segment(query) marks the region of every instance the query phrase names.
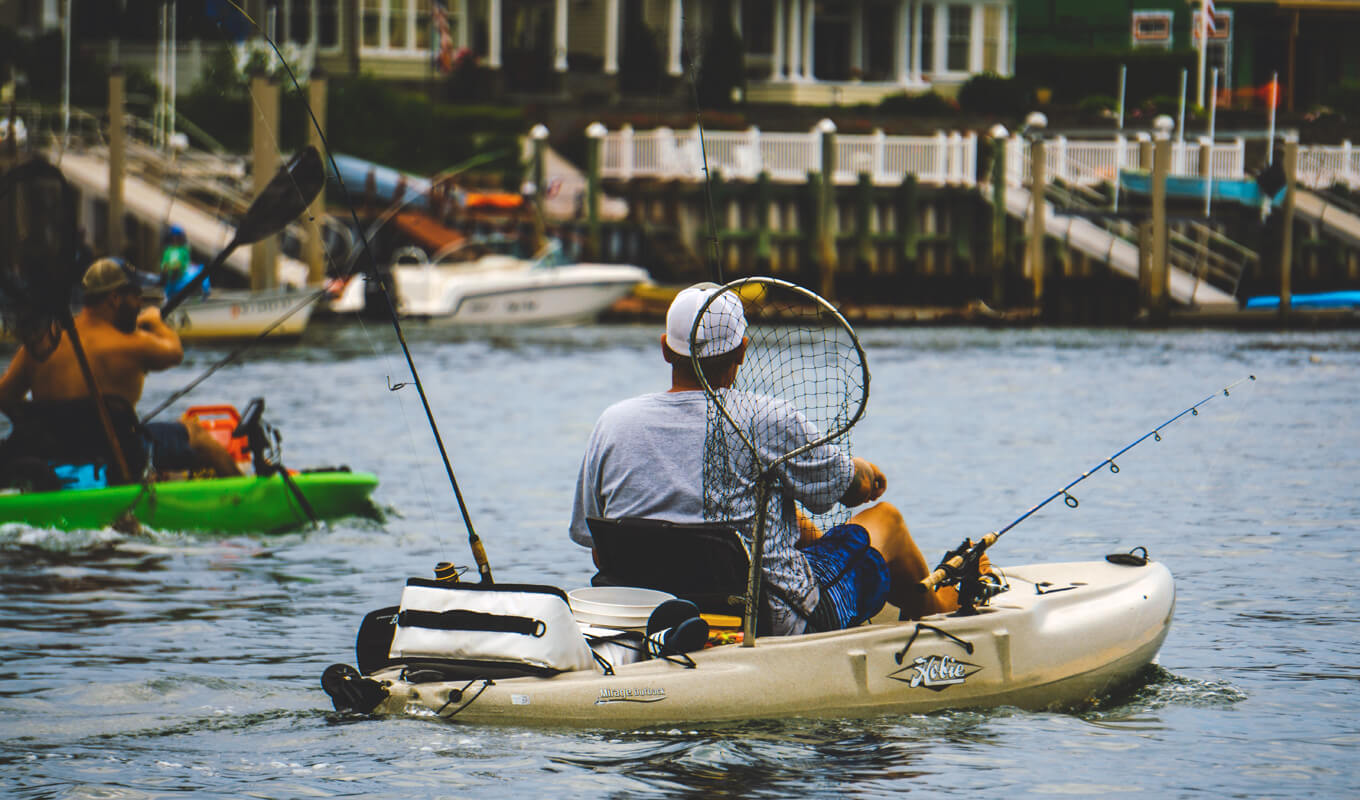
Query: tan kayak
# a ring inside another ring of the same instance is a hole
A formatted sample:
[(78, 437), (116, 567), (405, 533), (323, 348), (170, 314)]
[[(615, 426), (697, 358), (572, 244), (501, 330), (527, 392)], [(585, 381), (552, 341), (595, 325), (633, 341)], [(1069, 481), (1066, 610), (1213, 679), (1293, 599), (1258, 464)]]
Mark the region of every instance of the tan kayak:
[(917, 622), (880, 617), (856, 629), (798, 636), (760, 638), (754, 647), (726, 644), (692, 653), (693, 669), (661, 658), (620, 665), (608, 676), (601, 668), (566, 672), (549, 677), (482, 678), (414, 683), (404, 679), (400, 666), (376, 671), (366, 683), (378, 702), (374, 713), (431, 715), (466, 723), (627, 727), (793, 716), (843, 717), (927, 712), (947, 708), (1011, 706), (1033, 709), (1062, 708), (1082, 704), (1126, 683), (1155, 657), (1172, 621), (1175, 593), (1171, 573), (1161, 564), (1129, 565), (1098, 561), (1020, 566), (1003, 569), (1010, 588), (973, 616), (936, 615)]

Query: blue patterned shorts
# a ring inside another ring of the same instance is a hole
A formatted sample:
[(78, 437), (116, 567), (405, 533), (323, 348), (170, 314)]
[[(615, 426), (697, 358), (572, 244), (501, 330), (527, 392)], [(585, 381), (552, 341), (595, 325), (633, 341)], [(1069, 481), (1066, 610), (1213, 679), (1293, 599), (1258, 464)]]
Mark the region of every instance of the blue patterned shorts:
[(809, 622), (808, 631), (841, 629), (856, 626), (878, 613), (886, 602), (890, 584), (888, 568), (882, 555), (870, 545), (868, 533), (861, 525), (846, 524), (834, 527), (812, 544), (801, 550), (813, 571), (821, 588), (821, 599)]

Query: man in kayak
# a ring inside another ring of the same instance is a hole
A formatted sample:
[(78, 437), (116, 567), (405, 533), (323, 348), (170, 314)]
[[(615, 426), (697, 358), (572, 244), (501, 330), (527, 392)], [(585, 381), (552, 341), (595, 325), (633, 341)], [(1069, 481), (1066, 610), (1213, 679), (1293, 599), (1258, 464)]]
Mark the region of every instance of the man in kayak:
[[(104, 397), (122, 399), (133, 410), (141, 396), (147, 373), (176, 366), (184, 359), (180, 337), (162, 321), (158, 306), (142, 307), (142, 292), (133, 270), (118, 260), (105, 258), (94, 262), (83, 276), (84, 306), (75, 319), (75, 326), (95, 380)], [(25, 397), (31, 394), (33, 404), (64, 403), (88, 398), (91, 394), (69, 338), (63, 336), (49, 357), (40, 360), (21, 345), (0, 382), (0, 409), (13, 420), (20, 413)], [(144, 427), (151, 444), (151, 458), (157, 469), (164, 471), (210, 471), (218, 477), (241, 475), (231, 455), (211, 434), (197, 425), (178, 421), (147, 423)]]
[[(590, 437), (578, 479), (570, 535), (580, 545), (594, 547), (586, 518), (642, 518), (684, 523), (706, 523), (703, 470), (708, 401), (691, 362), (689, 338), (700, 309), (719, 286), (699, 283), (680, 292), (669, 307), (661, 353), (672, 369), (669, 391), (642, 395), (610, 406), (600, 417)], [(773, 589), (768, 600), (773, 634), (789, 634), (852, 627), (875, 615), (890, 600), (908, 619), (957, 608), (957, 592), (949, 587), (933, 593), (920, 592), (917, 583), (931, 571), (897, 508), (883, 501), (858, 511), (845, 523), (822, 533), (792, 503), (774, 502), (771, 507), (783, 510), (771, 519), (765, 542), (763, 570)], [(838, 502), (850, 508), (878, 500), (886, 491), (886, 478), (877, 466), (827, 443), (785, 462), (783, 491), (792, 490), (795, 500), (818, 514)], [(733, 292), (725, 292), (709, 305), (697, 335), (705, 338), (704, 374), (710, 385), (720, 389), (732, 386), (749, 342), (741, 299)], [(776, 457), (816, 438), (808, 423), (790, 405), (762, 397), (759, 428), (768, 434)], [(753, 497), (755, 485), (750, 476), (729, 475), (731, 493)]]

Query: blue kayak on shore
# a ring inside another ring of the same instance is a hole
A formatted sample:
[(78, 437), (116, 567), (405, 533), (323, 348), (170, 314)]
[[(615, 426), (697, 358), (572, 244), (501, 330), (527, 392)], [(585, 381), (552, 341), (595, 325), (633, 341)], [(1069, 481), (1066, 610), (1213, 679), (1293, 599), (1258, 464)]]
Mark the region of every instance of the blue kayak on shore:
[[(1290, 301), (1291, 309), (1360, 309), (1360, 291), (1347, 290), (1321, 293), (1291, 295)], [(1279, 296), (1258, 296), (1247, 300), (1245, 306), (1247, 310), (1279, 308), (1280, 300)]]

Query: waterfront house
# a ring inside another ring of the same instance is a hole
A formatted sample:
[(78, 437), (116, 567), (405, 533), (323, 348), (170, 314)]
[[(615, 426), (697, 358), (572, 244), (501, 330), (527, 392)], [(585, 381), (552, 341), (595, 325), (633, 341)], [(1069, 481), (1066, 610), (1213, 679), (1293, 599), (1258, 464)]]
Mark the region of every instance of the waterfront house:
[[(732, 57), (722, 42), (739, 41), (740, 67), (730, 76), (733, 100), (812, 105), (874, 103), (889, 95), (933, 90), (952, 95), (973, 74), (1013, 74), (1016, 0), (242, 0), (244, 9), (294, 55), (301, 72), (318, 65), (335, 74), (366, 74), (411, 82), (438, 80), (461, 69), (475, 67), (479, 78), (514, 96), (565, 100), (638, 94), (687, 96), (688, 49), (694, 41), (719, 51), (714, 58)], [(73, 26), (81, 43), (104, 41), (124, 64), (154, 65), (161, 2), (73, 0)], [(224, 36), (241, 39), (250, 33), (231, 2), (177, 3), (178, 87), (192, 87), (207, 48)], [(6, 0), (11, 25), (34, 34), (61, 28), (61, 4), (55, 0)]]

